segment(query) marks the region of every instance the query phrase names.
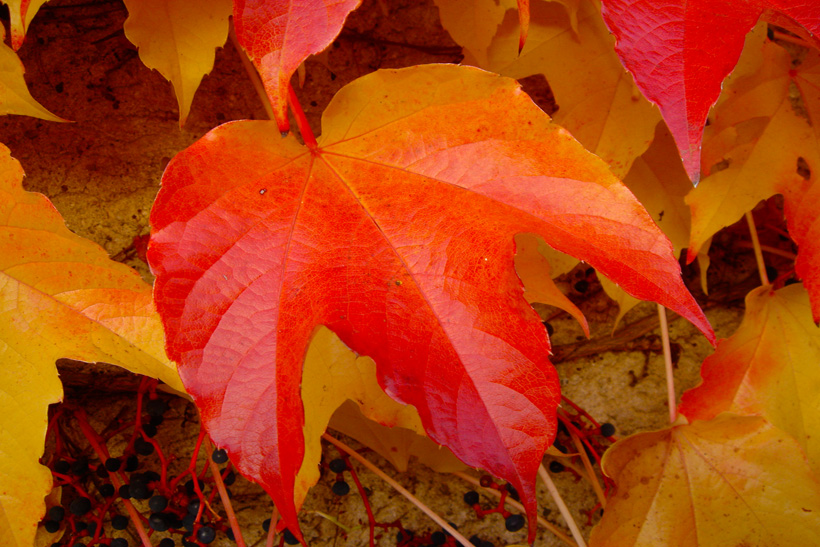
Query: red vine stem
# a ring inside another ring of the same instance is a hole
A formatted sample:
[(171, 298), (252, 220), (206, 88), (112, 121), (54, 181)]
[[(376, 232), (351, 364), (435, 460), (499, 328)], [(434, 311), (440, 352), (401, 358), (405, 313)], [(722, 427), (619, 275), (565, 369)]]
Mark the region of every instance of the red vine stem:
[(365, 491), (356, 473), (345, 454), (344, 453), (344, 458), (364, 504), (369, 520), (369, 541), (370, 547), (375, 547), (375, 524), (376, 520)]
[[(74, 412), (81, 429), (96, 453), (98, 458), (101, 462), (105, 462), (109, 456), (106, 448), (99, 443), (96, 432), (91, 427), (87, 420), (84, 409), (79, 409)], [(152, 547), (151, 542), (143, 526), (138, 513), (129, 500), (123, 498), (123, 502), (142, 542), (144, 547)], [(109, 472), (109, 476), (114, 486), (118, 489), (123, 486), (115, 472)]]
[[(236, 543), (238, 547), (246, 547), (237, 518), (233, 509), (232, 505), (219, 469), (212, 457), (208, 457), (209, 466), (212, 474), (230, 525), (233, 531)], [(206, 449), (209, 453), (213, 451), (213, 445), (206, 439)]]
[(271, 518), (268, 535), (266, 541), (266, 547), (273, 547), (276, 537), (276, 532), (279, 519), (279, 513), (277, 507), (274, 505), (271, 515)]
[(309, 149), (314, 150), (317, 148), (317, 141), (309, 125), (304, 112), (299, 102), (292, 85), (288, 84), (288, 101), (293, 113), (304, 142)]
[(407, 490), (386, 474), (382, 470), (363, 457), (350, 447), (337, 439), (325, 433), (322, 438), (348, 454), (379, 477), (427, 515), (440, 526), (450, 535), (465, 547), (474, 547), (471, 542), (436, 513)]

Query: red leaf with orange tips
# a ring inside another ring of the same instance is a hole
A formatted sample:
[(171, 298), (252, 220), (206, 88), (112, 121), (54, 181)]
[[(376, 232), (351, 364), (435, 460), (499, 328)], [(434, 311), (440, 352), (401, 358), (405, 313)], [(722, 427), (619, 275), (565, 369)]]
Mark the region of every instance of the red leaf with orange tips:
[(634, 76), (638, 86), (648, 99), (659, 106), (666, 122), (674, 136), (686, 170), (693, 182), (697, 183), (700, 177), (700, 161), (701, 139), (709, 109), (717, 101), (724, 78), (731, 72), (738, 60), (747, 34), (762, 16), (768, 12), (778, 13), (801, 25), (820, 42), (820, 3), (790, 0), (753, 0), (741, 2), (730, 0), (603, 0), (603, 14), (607, 24), (616, 37), (616, 48), (623, 63)]
[(300, 64), (310, 55), (321, 52), (329, 45), (341, 30), (347, 15), (359, 5), (362, 0), (319, 0), (304, 2), (293, 0), (234, 0), (233, 20), (238, 40), (259, 72), (280, 131), (290, 130), (287, 114), (287, 97), (289, 81)]
[(670, 244), (632, 194), (610, 172), (606, 166), (539, 110), (512, 80), (467, 67), (432, 65), (371, 74), (342, 89), (324, 113), (322, 138), (311, 149), (279, 136), (271, 122), (234, 122), (215, 129), (170, 162), (151, 216), (153, 233), (148, 258), (157, 276), (154, 294), (167, 331), (169, 349), (213, 439), (228, 450), (241, 472), (264, 484), (292, 531), (297, 525), (293, 480), (303, 457), (303, 404), (299, 389), (305, 350), (317, 326), (326, 325), (352, 350), (375, 359), (379, 383), (395, 400), (416, 406), (427, 434), (466, 462), (510, 481), (519, 491), (531, 518), (535, 511), (534, 480), (541, 458), (555, 436), (559, 384), (548, 358), (550, 345), (539, 317), (526, 302), (513, 263), (516, 233), (538, 233), (552, 246), (586, 261), (639, 298), (655, 300), (687, 317), (714, 339), (706, 318), (684, 286)]

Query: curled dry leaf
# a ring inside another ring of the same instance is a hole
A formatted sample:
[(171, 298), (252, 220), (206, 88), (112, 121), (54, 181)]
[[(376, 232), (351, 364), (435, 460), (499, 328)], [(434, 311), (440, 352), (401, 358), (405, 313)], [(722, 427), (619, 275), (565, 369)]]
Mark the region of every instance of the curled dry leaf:
[(416, 407), (427, 434), (471, 466), (482, 467), (515, 485), (531, 517), (535, 514), (534, 481), (542, 455), (554, 439), (559, 389), (545, 328), (525, 299), (513, 266), (515, 233), (536, 233), (557, 249), (585, 260), (638, 297), (659, 301), (690, 319), (712, 340), (714, 336), (703, 313), (683, 285), (671, 245), (637, 201), (604, 164), (540, 111), (512, 80), (467, 67), (432, 65), (372, 73), (343, 88), (327, 108), (318, 145), (308, 149), (291, 138), (282, 139), (272, 122), (234, 122), (218, 127), (170, 161), (151, 215), (152, 237), (147, 258), (157, 276), (155, 295), (168, 337), (168, 347), (213, 439), (228, 450), (241, 472), (264, 484), (292, 531), (297, 525), (293, 481), (303, 461), (303, 406), (299, 388), (305, 351), (317, 325), (327, 325), (349, 348), (376, 361), (379, 384), (396, 400)]

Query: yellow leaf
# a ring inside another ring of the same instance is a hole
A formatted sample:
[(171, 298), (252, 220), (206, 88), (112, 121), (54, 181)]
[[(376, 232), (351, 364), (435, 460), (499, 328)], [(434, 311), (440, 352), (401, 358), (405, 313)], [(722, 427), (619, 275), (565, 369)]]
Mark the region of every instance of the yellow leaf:
[(26, 115), (50, 121), (67, 121), (54, 115), (36, 101), (30, 94), (24, 78), (24, 66), (14, 51), (3, 42), (4, 32), (0, 26), (0, 115), (11, 114)]
[(518, 31), (517, 13), (508, 12), (489, 50), (487, 65), (467, 55), (465, 61), (497, 73), (519, 79), (542, 73), (548, 81), (558, 105), (554, 120), (567, 129), (587, 148), (605, 160), (616, 175), (622, 178), (629, 170), (633, 161), (647, 149), (653, 138), (656, 125), (661, 120), (659, 111), (644, 98), (635, 85), (631, 76), (623, 67), (614, 50), (614, 41), (603, 22), (598, 5), (593, 2), (582, 2), (578, 11), (577, 33), (572, 30), (566, 8), (558, 3), (532, 3), (531, 17), (527, 42), (521, 54), (517, 55)]
[(102, 361), (121, 366), (137, 373), (158, 377), (177, 390), (184, 391), (175, 368), (165, 357), (163, 330), (151, 296), (152, 289), (130, 268), (110, 260), (101, 247), (70, 232), (57, 212), (44, 196), (22, 190), (23, 170), (7, 149), (0, 144), (0, 363), (0, 469), (0, 536), (6, 545), (28, 547), (33, 542), (36, 525), (45, 512), (44, 497), (51, 489), (51, 474), (38, 461), (43, 452), (48, 405), (61, 400), (62, 391), (55, 365), (57, 358), (70, 358), (85, 361)]
[(20, 48), (24, 40), (26, 32), (31, 22), (41, 6), (49, 0), (2, 0), (8, 7), (9, 11), (12, 48), (16, 51)]
[[(459, 44), (477, 60), (479, 67), (487, 63), (487, 51), (507, 11), (516, 8), (516, 0), (434, 0), (439, 10), (442, 25), (449, 33), (455, 42)], [(517, 53), (517, 44), (514, 51)]]
[(516, 271), (524, 286), (524, 296), (529, 303), (537, 302), (560, 308), (567, 312), (579, 322), (586, 335), (589, 336), (589, 329), (588, 324), (583, 314), (558, 288), (552, 280), (550, 262), (538, 249), (543, 243), (538, 237), (532, 234), (518, 234), (515, 238), (517, 251), (514, 260)]
[(367, 418), (389, 427), (401, 427), (421, 435), (425, 435), (421, 421), (414, 407), (396, 402), (383, 391), (376, 378), (376, 366), (371, 358), (363, 356), (358, 356), (340, 341), (334, 333), (325, 327), (321, 327), (315, 332), (304, 361), (301, 392), (302, 400), (306, 401), (304, 426), (305, 454), (296, 480), (295, 495), (296, 508), (300, 507), (309, 488), (319, 480), (318, 464), (321, 457), (321, 436), (325, 431), (334, 412), (347, 400), (353, 401)]
[(685, 198), (692, 212), (692, 225), (688, 256), (690, 262), (711, 236), (724, 227), (734, 223), (759, 202), (777, 193), (780, 187), (799, 183), (803, 180), (797, 172), (797, 157), (802, 157), (815, 173), (820, 167), (820, 141), (806, 120), (794, 112), (789, 99), (789, 91), (791, 63), (789, 54), (781, 47), (765, 39), (765, 28), (759, 26), (749, 36), (737, 68), (724, 86), (724, 92), (705, 131), (703, 157), (704, 171), (711, 173)]
[(675, 426), (656, 432), (638, 434), (619, 441), (608, 450), (603, 459), (603, 471), (615, 480), (616, 486), (602, 519), (591, 533), (590, 547), (674, 546), (679, 547), (727, 546), (789, 546), (820, 545), (820, 484), (811, 472), (799, 447), (793, 439), (761, 418), (722, 414), (713, 420)]
[(411, 457), (415, 457), (421, 463), (435, 471), (442, 473), (466, 470), (467, 466), (455, 457), (451, 451), (415, 431), (400, 426), (388, 427), (365, 417), (360, 408), (352, 401), (348, 400), (334, 413), (329, 425), (334, 429), (357, 440), (382, 456), (401, 472), (406, 471)]
[(769, 286), (758, 287), (747, 295), (744, 319), (737, 331), (729, 338), (720, 342), (715, 353), (704, 361), (701, 373), (703, 379), (700, 385), (684, 393), (679, 410), (690, 419), (707, 420), (722, 412), (761, 416), (796, 439), (806, 452), (814, 470), (820, 472), (820, 438), (815, 433), (820, 427), (820, 330), (815, 326), (807, 292), (801, 284), (794, 284), (775, 291)]
[(140, 57), (147, 67), (158, 71), (172, 83), (178, 102), (180, 114), (180, 125), (184, 124), (189, 113), (194, 94), (204, 75), (212, 71), (215, 55), (215, 49), (224, 45), (228, 35), (228, 20), (232, 10), (232, 0), (211, 0), (204, 2), (196, 0), (125, 0), (129, 15), (124, 24), (124, 30), (127, 37), (138, 48)]

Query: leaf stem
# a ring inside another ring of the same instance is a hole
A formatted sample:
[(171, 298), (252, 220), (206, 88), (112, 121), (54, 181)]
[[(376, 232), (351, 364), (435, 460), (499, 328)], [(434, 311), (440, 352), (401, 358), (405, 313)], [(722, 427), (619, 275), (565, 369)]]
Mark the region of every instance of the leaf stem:
[(753, 216), (751, 212), (746, 212), (745, 216), (750, 232), (753, 248), (762, 285), (769, 285), (770, 283), (768, 277), (760, 243), (754, 221)]
[[(544, 527), (565, 543), (572, 547), (576, 547), (576, 543), (560, 529), (542, 517), (537, 515), (537, 520), (538, 524)], [(486, 494), (497, 498), (501, 498), (501, 493), (496, 490), (482, 487), (479, 480), (463, 472), (457, 471), (450, 473), (460, 478), (480, 489)], [(522, 512), (527, 512), (522, 504), (508, 496), (505, 499), (505, 503)]]
[(544, 466), (541, 464), (538, 470), (539, 477), (541, 478), (554, 501), (558, 507), (559, 511), (566, 522), (576, 542), (579, 547), (587, 547), (584, 538), (570, 512)]
[(671, 349), (666, 310), (662, 305), (657, 303), (664, 359), (670, 423), (674, 423), (677, 418), (677, 407), (674, 380), (673, 365), (671, 357)]
[(279, 519), (279, 513), (277, 507), (274, 505), (271, 516), (270, 524), (268, 534), (266, 540), (266, 547), (273, 547), (275, 542), (276, 536), (276, 532)]
[(325, 433), (322, 438), (346, 453), (371, 471), (392, 487), (414, 505), (427, 515), (458, 542), (465, 547), (474, 547), (472, 543), (430, 508), (377, 467), (350, 447), (337, 439)]
[(303, 140), (305, 144), (309, 149), (314, 150), (317, 148), (317, 141), (310, 127), (305, 114), (299, 102), (293, 87), (290, 83), (288, 86), (288, 102), (291, 108), (295, 118)]
[[(237, 518), (233, 509), (232, 505), (219, 469), (211, 456), (207, 456), (210, 469), (212, 474), (230, 525), (234, 535), (235, 541), (238, 547), (246, 547)], [(213, 452), (213, 444), (206, 438), (206, 450), (208, 453)]]

